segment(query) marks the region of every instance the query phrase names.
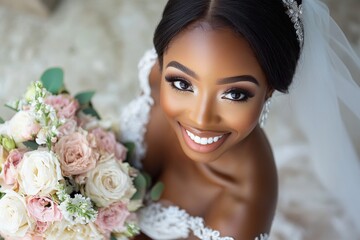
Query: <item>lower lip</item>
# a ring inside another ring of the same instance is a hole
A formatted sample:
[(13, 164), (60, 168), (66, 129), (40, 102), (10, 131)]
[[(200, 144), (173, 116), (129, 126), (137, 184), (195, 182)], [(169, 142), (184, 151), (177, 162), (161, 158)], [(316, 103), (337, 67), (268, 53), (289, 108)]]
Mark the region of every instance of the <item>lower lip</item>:
[(198, 144), (191, 139), (188, 135), (185, 129), (179, 123), (182, 133), (182, 134), (185, 140), (185, 142), (189, 147), (191, 149), (194, 151), (202, 153), (207, 153), (211, 152), (215, 150), (222, 145), (228, 136), (228, 134), (224, 135), (218, 141), (211, 144), (204, 145)]

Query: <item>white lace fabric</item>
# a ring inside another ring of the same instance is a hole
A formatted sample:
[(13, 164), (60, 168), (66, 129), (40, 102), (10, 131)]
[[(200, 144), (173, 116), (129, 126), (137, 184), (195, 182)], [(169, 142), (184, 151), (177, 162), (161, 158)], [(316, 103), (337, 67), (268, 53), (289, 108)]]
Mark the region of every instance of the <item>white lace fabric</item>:
[[(198, 238), (204, 240), (235, 240), (231, 237), (222, 237), (219, 231), (206, 227), (202, 218), (189, 215), (186, 211), (176, 206), (165, 207), (158, 203), (153, 203), (141, 210), (139, 218), (140, 220), (140, 227), (145, 234), (155, 240), (168, 240), (183, 239), (188, 237), (190, 233), (191, 233)], [(267, 234), (262, 234), (254, 240), (268, 240), (269, 238)]]
[[(199, 239), (206, 240), (235, 240), (231, 237), (221, 237), (220, 232), (206, 227), (202, 218), (190, 216), (186, 211), (176, 206), (164, 207), (159, 203), (155, 203), (147, 206), (141, 210), (139, 218), (141, 231), (153, 239), (158, 240), (162, 240), (183, 239), (188, 237), (190, 232)], [(120, 120), (120, 129), (126, 129), (121, 134), (122, 141), (132, 141), (135, 145), (135, 149), (133, 163), (136, 167), (141, 167), (141, 159), (146, 155), (146, 144), (144, 138), (146, 131), (146, 126), (149, 121), (151, 108), (154, 104), (154, 100), (151, 96), (151, 89), (149, 83), (149, 78), (150, 72), (157, 59), (157, 55), (154, 49), (147, 51), (138, 64), (140, 86), (142, 94), (128, 104), (123, 111)], [(258, 236), (255, 240), (268, 240), (268, 234)]]
[(145, 156), (146, 150), (146, 145), (144, 141), (144, 137), (146, 132), (146, 126), (149, 121), (150, 114), (151, 108), (155, 102), (151, 96), (151, 89), (149, 83), (149, 75), (152, 67), (155, 63), (157, 59), (157, 55), (154, 49), (150, 49), (152, 50), (148, 50), (138, 64), (140, 87), (142, 91), (141, 95), (136, 98), (127, 105), (123, 110), (120, 119), (120, 129), (125, 129), (121, 133), (121, 140), (124, 142), (133, 142), (135, 146), (132, 162), (136, 167), (141, 167), (141, 159)]

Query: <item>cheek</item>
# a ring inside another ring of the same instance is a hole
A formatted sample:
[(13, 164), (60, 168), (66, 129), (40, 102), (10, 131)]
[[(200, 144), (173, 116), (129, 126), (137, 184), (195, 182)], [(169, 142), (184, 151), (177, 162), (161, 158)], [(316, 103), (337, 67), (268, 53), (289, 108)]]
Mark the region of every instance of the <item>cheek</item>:
[(251, 131), (257, 126), (262, 108), (261, 104), (256, 104), (244, 103), (244, 105), (236, 107), (237, 106), (232, 106), (231, 109), (229, 108), (224, 111), (223, 118), (227, 123), (227, 124), (233, 131), (238, 133), (238, 135), (242, 136), (250, 134)]
[(183, 100), (187, 99), (180, 96), (184, 94), (180, 93), (176, 93), (175, 90), (170, 87), (166, 82), (162, 82), (161, 84), (160, 93), (160, 104), (163, 111), (167, 118), (172, 119), (178, 117), (182, 112), (186, 110), (186, 101)]

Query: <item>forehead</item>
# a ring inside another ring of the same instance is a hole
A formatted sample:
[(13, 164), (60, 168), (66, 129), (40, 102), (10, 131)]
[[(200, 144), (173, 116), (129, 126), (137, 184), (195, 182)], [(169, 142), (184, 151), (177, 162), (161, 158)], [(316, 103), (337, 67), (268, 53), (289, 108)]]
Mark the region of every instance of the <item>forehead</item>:
[(251, 74), (260, 79), (265, 79), (264, 74), (248, 42), (242, 36), (235, 34), (230, 28), (215, 28), (200, 26), (197, 26), (188, 28), (179, 34), (173, 39), (164, 55), (164, 67), (169, 62), (174, 60), (180, 62), (196, 71), (203, 72), (207, 72), (212, 70), (226, 75), (233, 74)]

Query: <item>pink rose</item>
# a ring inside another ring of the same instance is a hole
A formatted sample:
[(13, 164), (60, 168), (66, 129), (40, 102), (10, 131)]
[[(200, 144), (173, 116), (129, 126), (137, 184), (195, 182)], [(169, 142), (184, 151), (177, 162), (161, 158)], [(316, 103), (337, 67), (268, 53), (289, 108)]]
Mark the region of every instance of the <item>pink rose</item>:
[(116, 142), (115, 135), (113, 132), (109, 132), (104, 130), (101, 128), (97, 128), (93, 130), (92, 131), (96, 139), (97, 146), (99, 147), (100, 151), (105, 152), (110, 154), (114, 154), (117, 159), (121, 161), (125, 159), (126, 157), (127, 149), (122, 145)]
[(45, 223), (50, 222), (59, 221), (62, 219), (62, 215), (58, 207), (51, 199), (47, 197), (32, 196), (27, 199), (27, 210), (30, 216), (31, 216), (38, 222), (43, 222), (38, 224), (37, 224), (39, 228), (42, 232), (46, 230), (47, 226), (48, 225), (42, 224)]
[(44, 222), (38, 221), (36, 222), (35, 231), (36, 233), (41, 234), (45, 232), (47, 230), (51, 223), (49, 222)]
[(62, 137), (70, 134), (76, 131), (77, 125), (77, 121), (74, 119), (68, 119), (68, 120), (58, 128), (59, 134), (60, 132), (59, 137)]
[(127, 154), (128, 150), (125, 146), (119, 143), (117, 143), (115, 147), (115, 156), (118, 160), (122, 161), (126, 159)]
[(117, 202), (112, 204), (105, 208), (100, 208), (98, 211), (98, 215), (96, 220), (95, 223), (99, 228), (103, 232), (107, 235), (111, 235), (109, 234), (114, 231), (116, 232), (120, 232), (125, 230), (125, 229), (124, 225), (126, 220), (130, 214), (130, 213), (127, 208), (126, 205), (121, 202)]
[(17, 173), (17, 167), (18, 165), (21, 161), (23, 157), (24, 153), (23, 151), (19, 151), (18, 149), (15, 149), (11, 150), (7, 158), (3, 168), (3, 177), (6, 184), (11, 185), (15, 184), (16, 183)]
[(99, 154), (95, 151), (96, 143), (92, 134), (83, 133), (75, 132), (71, 134), (63, 137), (55, 144), (54, 149), (55, 153), (58, 155), (62, 171), (64, 176), (78, 175), (86, 172), (94, 168), (99, 157)]
[(74, 117), (76, 112), (79, 108), (79, 104), (77, 100), (69, 95), (65, 94), (61, 94), (59, 95), (52, 95), (48, 97), (45, 99), (45, 103), (52, 106), (56, 111), (59, 118), (63, 118), (68, 119)]

